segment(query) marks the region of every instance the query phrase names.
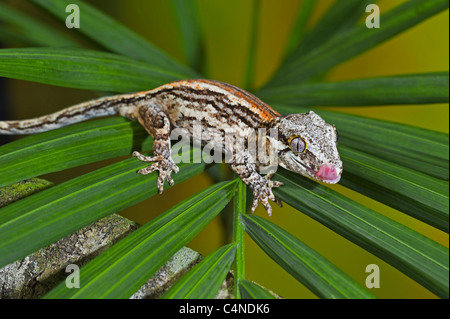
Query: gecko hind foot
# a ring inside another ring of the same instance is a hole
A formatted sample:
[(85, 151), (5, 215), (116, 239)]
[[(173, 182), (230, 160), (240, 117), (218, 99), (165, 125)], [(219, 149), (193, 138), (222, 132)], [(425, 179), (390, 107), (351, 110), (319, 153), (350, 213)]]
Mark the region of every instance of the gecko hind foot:
[(157, 182), (158, 192), (161, 194), (163, 191), (164, 182), (167, 181), (171, 187), (175, 184), (171, 176), (171, 172), (178, 173), (180, 168), (173, 162), (172, 158), (166, 158), (160, 155), (154, 156), (153, 157), (145, 156), (136, 151), (133, 152), (133, 156), (144, 162), (155, 162), (149, 166), (139, 170), (140, 171), (136, 172), (142, 175), (147, 175), (155, 171), (159, 171), (158, 181)]

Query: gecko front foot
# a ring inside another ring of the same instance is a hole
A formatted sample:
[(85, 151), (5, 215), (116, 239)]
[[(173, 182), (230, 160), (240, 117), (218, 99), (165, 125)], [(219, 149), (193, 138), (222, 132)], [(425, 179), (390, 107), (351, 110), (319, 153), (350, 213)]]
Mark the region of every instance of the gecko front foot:
[(171, 187), (174, 183), (174, 182), (171, 176), (172, 172), (178, 173), (179, 169), (177, 165), (173, 162), (172, 158), (166, 158), (160, 155), (154, 156), (153, 157), (145, 156), (136, 151), (132, 155), (140, 160), (144, 162), (155, 162), (149, 166), (138, 171), (139, 174), (146, 175), (151, 173), (157, 170), (159, 173), (157, 184), (158, 190), (160, 194), (164, 191), (163, 190), (164, 183), (167, 179), (167, 181)]
[(269, 199), (273, 201), (281, 207), (282, 205), (280, 200), (273, 194), (272, 189), (274, 187), (279, 187), (283, 185), (283, 183), (278, 181), (272, 181), (266, 177), (262, 179), (263, 182), (257, 185), (253, 189), (253, 195), (254, 197), (251, 211), (253, 214), (259, 202), (261, 202), (265, 208), (270, 217), (272, 213), (272, 209), (269, 203)]

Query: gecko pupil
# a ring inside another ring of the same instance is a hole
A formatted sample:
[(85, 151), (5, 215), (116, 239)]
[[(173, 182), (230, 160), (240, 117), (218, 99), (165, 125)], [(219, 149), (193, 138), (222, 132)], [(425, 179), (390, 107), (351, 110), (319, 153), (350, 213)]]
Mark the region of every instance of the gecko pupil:
[(293, 138), (290, 144), (290, 146), (293, 152), (296, 153), (302, 153), (305, 151), (306, 145), (303, 139), (299, 137), (295, 137), (297, 138)]

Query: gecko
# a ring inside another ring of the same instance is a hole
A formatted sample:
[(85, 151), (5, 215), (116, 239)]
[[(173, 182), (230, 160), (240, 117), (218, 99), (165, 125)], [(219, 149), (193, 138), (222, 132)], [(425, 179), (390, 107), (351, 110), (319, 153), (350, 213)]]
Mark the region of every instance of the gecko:
[[(157, 187), (160, 194), (166, 181), (171, 187), (174, 183), (171, 174), (180, 170), (171, 157), (171, 142), (170, 133), (175, 128), (183, 128), (192, 136), (194, 122), (202, 124), (202, 138), (224, 149), (228, 147), (223, 134), (208, 134), (208, 130), (217, 130), (237, 134), (244, 138), (248, 137), (254, 129), (267, 128), (264, 143), (273, 149), (279, 166), (317, 181), (332, 184), (339, 182), (343, 169), (337, 146), (338, 134), (334, 125), (329, 124), (314, 112), (287, 115), (283, 116), (252, 94), (233, 85), (213, 80), (193, 79), (172, 82), (148, 91), (104, 97), (78, 104), (49, 115), (27, 120), (7, 121), (0, 121), (0, 135), (32, 134), (52, 130), (68, 125), (97, 117), (120, 115), (128, 119), (138, 121), (153, 138), (153, 156), (146, 156), (136, 151), (132, 155), (141, 161), (152, 164), (136, 172), (143, 175), (158, 171)], [(272, 211), (269, 199), (281, 206), (281, 201), (274, 196), (272, 189), (282, 186), (281, 182), (272, 180), (273, 172), (262, 176), (258, 170), (262, 164), (245, 146), (235, 149), (229, 162), (232, 169), (245, 184), (249, 186), (253, 194), (252, 213), (260, 201), (270, 216)], [(268, 131), (278, 133), (273, 136)]]

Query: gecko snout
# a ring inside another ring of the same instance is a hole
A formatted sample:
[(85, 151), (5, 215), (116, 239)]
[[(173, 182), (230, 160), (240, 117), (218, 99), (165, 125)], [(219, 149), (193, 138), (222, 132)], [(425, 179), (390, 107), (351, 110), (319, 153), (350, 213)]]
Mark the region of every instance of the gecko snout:
[(330, 164), (324, 164), (320, 166), (319, 170), (316, 174), (316, 177), (320, 179), (322, 181), (328, 183), (337, 183), (340, 179), (340, 174), (339, 176), (335, 166)]

